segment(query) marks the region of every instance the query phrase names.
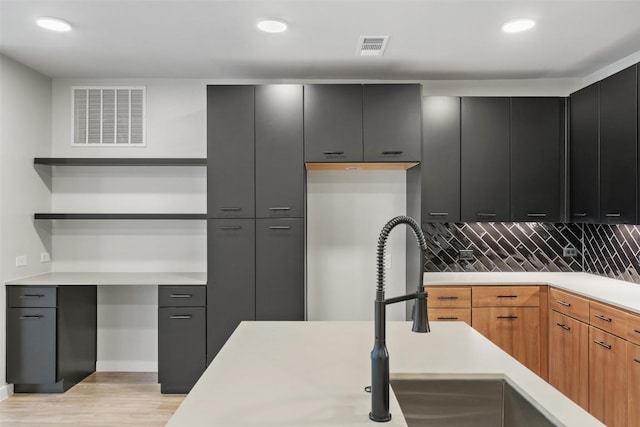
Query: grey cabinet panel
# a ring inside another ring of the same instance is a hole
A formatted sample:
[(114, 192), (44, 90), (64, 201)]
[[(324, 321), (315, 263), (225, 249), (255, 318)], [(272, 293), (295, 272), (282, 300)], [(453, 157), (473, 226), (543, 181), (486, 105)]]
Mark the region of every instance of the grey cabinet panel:
[(303, 87), (298, 85), (267, 85), (255, 87), (255, 134), (256, 160), (255, 168), (256, 178), (256, 218), (278, 217), (302, 217), (304, 210), (303, 97)]
[(158, 379), (161, 384), (161, 392), (166, 393), (188, 393), (192, 387), (204, 371), (206, 367), (206, 315), (204, 307), (187, 307), (171, 308), (165, 307), (158, 309), (159, 316), (158, 323)]
[(212, 360), (241, 321), (248, 320), (255, 320), (255, 219), (241, 219), (235, 220), (221, 219), (208, 221), (208, 274), (207, 297), (207, 357), (208, 363)]
[(569, 121), (570, 131), (569, 157), (570, 173), (569, 183), (570, 193), (569, 222), (599, 223), (599, 124), (598, 120), (599, 110), (599, 87), (597, 83), (571, 94), (570, 99), (570, 117)]
[(460, 97), (424, 97), (422, 110), (423, 118), (422, 157), (421, 169), (422, 175), (422, 222), (460, 222)]
[(56, 308), (7, 308), (7, 379), (8, 383), (25, 384), (51, 384), (58, 382), (57, 367), (56, 324), (57, 320), (56, 313)]
[(364, 162), (390, 162), (421, 161), (421, 86), (417, 84), (379, 84), (379, 85), (363, 85), (363, 118)]
[(363, 160), (362, 96), (362, 85), (335, 84), (304, 85), (304, 152), (305, 162), (359, 162)]
[(12, 286), (7, 288), (8, 304), (9, 307), (57, 307), (57, 302), (56, 298), (57, 292), (56, 287), (52, 286), (45, 287), (25, 286)]
[(564, 101), (558, 97), (546, 98), (526, 98), (520, 97), (511, 99), (511, 220), (516, 222), (523, 221), (559, 222), (561, 218), (561, 152), (564, 135), (563, 127)]
[(637, 219), (636, 209), (637, 189), (637, 83), (636, 66), (632, 66), (605, 79), (600, 82), (600, 214), (601, 223), (636, 223)]
[(461, 218), (462, 222), (487, 221), (509, 221), (509, 160), (510, 99), (501, 97), (491, 98), (471, 98), (463, 97), (461, 107)]
[(158, 303), (159, 307), (168, 307), (189, 306), (193, 307), (202, 306), (206, 306), (206, 290), (205, 286), (175, 286), (161, 285), (158, 289)]
[(256, 224), (256, 320), (304, 320), (304, 219), (257, 219)]
[(207, 86), (207, 150), (208, 216), (213, 218), (240, 217), (251, 218), (255, 213), (254, 200), (255, 196), (254, 153), (254, 86)]

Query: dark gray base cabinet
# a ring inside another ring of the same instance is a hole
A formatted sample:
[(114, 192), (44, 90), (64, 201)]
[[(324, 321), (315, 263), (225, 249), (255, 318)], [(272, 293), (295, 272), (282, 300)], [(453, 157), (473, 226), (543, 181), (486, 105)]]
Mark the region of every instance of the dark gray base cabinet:
[(7, 381), (14, 384), (14, 392), (47, 393), (64, 392), (95, 371), (96, 361), (97, 294), (95, 286), (7, 286)]
[(206, 367), (206, 286), (159, 286), (158, 333), (158, 381), (161, 386), (161, 392), (183, 394), (188, 393), (204, 371)]

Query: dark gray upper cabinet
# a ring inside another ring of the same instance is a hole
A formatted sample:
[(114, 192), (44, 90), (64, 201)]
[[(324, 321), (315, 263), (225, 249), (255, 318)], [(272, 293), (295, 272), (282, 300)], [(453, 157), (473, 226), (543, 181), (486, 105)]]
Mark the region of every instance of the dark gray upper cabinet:
[(596, 83), (572, 94), (569, 99), (570, 118), (569, 131), (570, 136), (569, 151), (570, 176), (569, 181), (569, 222), (599, 223), (599, 141), (598, 109), (599, 99), (599, 85)]
[(564, 137), (564, 100), (556, 97), (542, 98), (531, 98), (520, 97), (511, 99), (511, 221), (523, 221), (560, 222), (562, 214), (561, 187), (561, 153)]
[(254, 202), (255, 194), (254, 155), (254, 86), (207, 86), (207, 150), (208, 216), (212, 218), (240, 217), (247, 218), (253, 217), (255, 213)]
[(207, 357), (208, 363), (212, 360), (242, 320), (255, 320), (255, 219), (217, 219), (208, 221), (208, 274), (207, 297)]
[(463, 97), (461, 103), (461, 221), (465, 222), (510, 221), (509, 211), (509, 161), (509, 147), (510, 99), (501, 97), (492, 98), (478, 97)]
[(602, 223), (636, 223), (637, 174), (637, 83), (636, 66), (632, 66), (605, 79), (600, 82), (600, 218)]
[(305, 231), (303, 219), (256, 219), (256, 320), (264, 321), (273, 320), (286, 320), (293, 321), (304, 320), (304, 239)]
[(394, 162), (413, 161), (417, 162), (421, 160), (421, 86), (417, 84), (381, 84), (379, 85), (363, 85), (363, 118), (364, 162)]
[(362, 98), (363, 85), (337, 84), (315, 84), (304, 86), (304, 152), (305, 162), (361, 162), (363, 158)]
[(435, 96), (424, 98), (422, 107), (423, 125), (421, 175), (422, 185), (422, 222), (460, 222), (460, 97), (451, 97)]
[(255, 133), (256, 161), (255, 165), (256, 177), (256, 218), (283, 217), (303, 217), (304, 207), (303, 102), (303, 87), (299, 85), (266, 85), (255, 87)]

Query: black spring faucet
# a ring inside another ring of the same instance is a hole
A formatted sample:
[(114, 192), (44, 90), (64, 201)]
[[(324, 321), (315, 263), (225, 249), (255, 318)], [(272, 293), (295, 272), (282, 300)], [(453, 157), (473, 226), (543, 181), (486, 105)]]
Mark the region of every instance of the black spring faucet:
[(370, 419), (377, 422), (385, 422), (391, 420), (391, 415), (389, 411), (389, 357), (386, 345), (386, 329), (385, 325), (386, 311), (386, 305), (415, 299), (412, 315), (413, 324), (412, 331), (423, 333), (430, 332), (427, 314), (427, 294), (422, 285), (422, 268), (418, 284), (417, 291), (400, 297), (385, 299), (385, 275), (384, 261), (387, 238), (393, 228), (401, 224), (407, 224), (413, 231), (421, 249), (421, 266), (422, 266), (426, 249), (426, 243), (424, 235), (420, 227), (413, 218), (405, 216), (399, 216), (392, 219), (383, 227), (378, 241), (377, 254), (377, 284), (375, 304), (375, 340), (373, 349), (371, 353), (372, 368), (371, 389), (372, 409), (369, 415)]

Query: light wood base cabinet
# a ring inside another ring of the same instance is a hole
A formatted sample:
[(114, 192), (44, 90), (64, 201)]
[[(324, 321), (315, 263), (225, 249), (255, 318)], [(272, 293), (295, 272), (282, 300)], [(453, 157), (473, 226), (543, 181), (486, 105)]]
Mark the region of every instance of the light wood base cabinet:
[(628, 426), (640, 426), (640, 346), (627, 342), (627, 350), (628, 380)]
[(554, 311), (551, 311), (549, 325), (549, 383), (586, 410), (589, 410), (589, 387), (587, 379), (589, 372), (588, 358), (589, 354), (589, 325)]
[(627, 342), (610, 334), (590, 326), (589, 331), (589, 412), (595, 417), (610, 427), (622, 427), (627, 426), (628, 395), (627, 378), (629, 364), (627, 363)]
[(499, 307), (477, 308), (472, 309), (472, 327), (540, 376), (541, 361), (540, 354), (540, 309), (536, 307)]

